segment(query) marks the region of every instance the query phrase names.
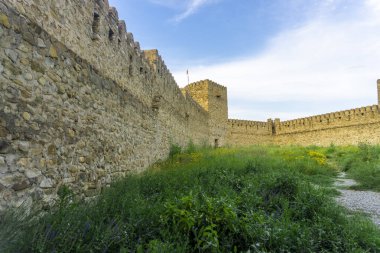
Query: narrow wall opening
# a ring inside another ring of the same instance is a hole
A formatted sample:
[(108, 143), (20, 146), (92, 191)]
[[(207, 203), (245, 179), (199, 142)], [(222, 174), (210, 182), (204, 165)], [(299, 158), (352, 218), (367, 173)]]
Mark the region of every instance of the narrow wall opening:
[(214, 142), (214, 148), (218, 148), (219, 146), (219, 139), (215, 139)]
[(113, 41), (114, 37), (114, 33), (112, 29), (109, 29), (108, 37), (110, 41)]
[(133, 65), (132, 67), (133, 61), (133, 56), (131, 55), (129, 55), (129, 71), (128, 71), (130, 76), (134, 75), (133, 74)]
[(97, 40), (99, 39), (100, 23), (100, 15), (98, 13), (94, 12), (93, 18), (92, 29), (92, 34), (93, 32), (92, 38), (93, 40)]

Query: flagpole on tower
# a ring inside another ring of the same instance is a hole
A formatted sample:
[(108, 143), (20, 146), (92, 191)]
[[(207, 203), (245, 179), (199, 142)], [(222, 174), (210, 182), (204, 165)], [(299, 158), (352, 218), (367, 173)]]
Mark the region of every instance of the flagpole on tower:
[(189, 86), (189, 70), (187, 68), (186, 74), (187, 73), (188, 84)]

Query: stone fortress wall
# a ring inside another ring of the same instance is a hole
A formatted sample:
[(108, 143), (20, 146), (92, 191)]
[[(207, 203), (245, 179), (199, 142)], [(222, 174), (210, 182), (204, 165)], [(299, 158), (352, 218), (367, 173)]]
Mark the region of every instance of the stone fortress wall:
[(316, 145), (327, 146), (331, 144), (342, 145), (355, 145), (361, 143), (380, 144), (380, 114), (379, 105), (373, 105), (359, 108), (320, 115), (281, 122), (280, 119), (270, 119), (266, 122), (262, 122), (242, 120), (228, 120), (228, 124), (229, 128), (228, 132), (227, 143), (234, 146), (262, 144), (289, 145)]
[(378, 105), (283, 122), (278, 119), (262, 122), (228, 119), (227, 88), (208, 80), (197, 82), (180, 89), (162, 59), (157, 50), (141, 50), (139, 44), (127, 30), (124, 21), (118, 20), (117, 10), (109, 7), (107, 0), (9, 0), (0, 3), (0, 211), (8, 207), (37, 202), (49, 204), (56, 198), (57, 190), (63, 185), (67, 185), (76, 192), (79, 197), (90, 197), (98, 194), (102, 187), (108, 186), (114, 179), (132, 172), (140, 172), (155, 162), (167, 157), (171, 144), (187, 145), (191, 141), (199, 145), (206, 144), (216, 146), (232, 145), (240, 146), (258, 144), (299, 144), (303, 145), (353, 144), (361, 142), (380, 143), (380, 121)]
[[(117, 10), (108, 7), (107, 1), (68, 1), (11, 0), (0, 3), (0, 210), (9, 206), (35, 202), (51, 203), (61, 185), (67, 185), (82, 197), (90, 197), (97, 194), (101, 188), (110, 184), (112, 180), (131, 172), (139, 172), (158, 160), (166, 158), (172, 143), (184, 146), (191, 141), (198, 145), (208, 144), (212, 135), (219, 132), (219, 125), (209, 119), (213, 112), (197, 103), (189, 93), (180, 89), (156, 50), (141, 51), (131, 34), (126, 32), (124, 21), (117, 21)], [(202, 92), (208, 96), (213, 92), (220, 92), (227, 99), (226, 88), (206, 80)]]
[(272, 144), (273, 140), (272, 125), (273, 127), (272, 120), (265, 122), (242, 120), (229, 119), (228, 121), (227, 144), (235, 146), (246, 146), (260, 144)]
[(380, 118), (379, 105), (374, 105), (370, 106), (353, 109), (304, 118), (281, 122), (279, 120), (275, 120), (274, 125), (276, 132), (273, 139), (273, 143), (282, 145), (287, 143), (302, 145), (319, 145), (326, 146), (331, 144), (342, 145), (365, 143), (376, 144), (380, 144)]

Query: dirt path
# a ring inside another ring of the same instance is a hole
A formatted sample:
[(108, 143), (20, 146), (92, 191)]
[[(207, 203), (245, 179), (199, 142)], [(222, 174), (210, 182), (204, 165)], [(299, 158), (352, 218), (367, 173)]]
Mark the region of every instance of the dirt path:
[(348, 190), (347, 187), (357, 185), (357, 182), (351, 179), (347, 179), (345, 173), (340, 173), (336, 182), (335, 181), (335, 185), (342, 194), (336, 198), (338, 203), (353, 211), (360, 211), (369, 215), (375, 224), (380, 227), (380, 193), (376, 192), (366, 191), (362, 191)]

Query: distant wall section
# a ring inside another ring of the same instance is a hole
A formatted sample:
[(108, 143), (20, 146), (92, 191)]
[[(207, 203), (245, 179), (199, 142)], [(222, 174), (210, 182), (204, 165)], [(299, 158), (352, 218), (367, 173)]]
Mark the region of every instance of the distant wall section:
[(376, 105), (331, 113), (293, 120), (281, 122), (279, 120), (275, 122), (276, 135), (274, 137), (274, 143), (282, 145), (296, 144), (303, 145), (319, 145), (326, 146), (332, 144), (340, 145), (357, 144), (363, 142), (372, 144), (376, 144), (380, 143), (380, 121), (379, 106)]
[(260, 144), (269, 144), (273, 143), (273, 135), (272, 131), (273, 131), (272, 127), (273, 125), (271, 119), (266, 122), (253, 121), (243, 120), (239, 120), (229, 119), (228, 124), (227, 145), (236, 146), (246, 146)]
[(361, 143), (380, 144), (380, 114), (378, 105), (358, 108), (293, 120), (282, 122), (278, 119), (265, 122), (260, 122), (241, 120), (228, 120), (228, 128), (227, 143), (234, 146), (246, 146), (258, 144), (297, 145), (314, 145), (327, 146), (331, 144), (340, 145), (355, 145)]

